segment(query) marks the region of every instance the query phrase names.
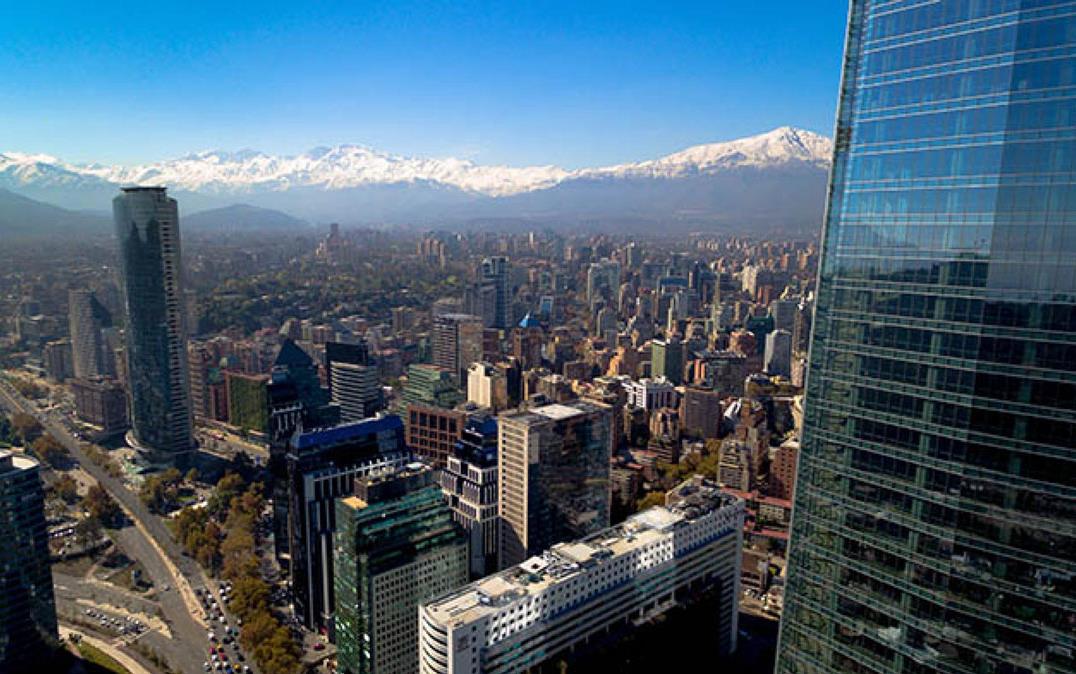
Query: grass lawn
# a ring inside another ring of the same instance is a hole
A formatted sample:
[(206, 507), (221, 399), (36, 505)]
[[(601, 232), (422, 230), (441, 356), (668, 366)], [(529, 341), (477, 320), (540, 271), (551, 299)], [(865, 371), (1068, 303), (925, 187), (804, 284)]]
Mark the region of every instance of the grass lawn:
[(99, 649), (82, 640), (77, 647), (79, 652), (83, 659), (115, 674), (129, 674), (129, 671), (110, 656)]

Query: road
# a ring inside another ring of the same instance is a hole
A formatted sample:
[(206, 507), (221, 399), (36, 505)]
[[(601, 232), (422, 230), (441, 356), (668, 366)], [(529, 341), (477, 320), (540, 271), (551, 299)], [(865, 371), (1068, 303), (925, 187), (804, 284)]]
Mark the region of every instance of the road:
[[(180, 590), (184, 585), (199, 587), (206, 586), (206, 578), (194, 561), (183, 556), (162, 521), (150, 513), (138, 497), (120, 479), (114, 478), (85, 455), (78, 440), (64, 427), (42, 413), (11, 388), (7, 381), (0, 381), (0, 404), (13, 412), (21, 412), (34, 416), (49, 434), (66, 447), (82, 468), (113, 496), (134, 520), (135, 526), (126, 527), (116, 533), (117, 542), (129, 556), (141, 562), (148, 576), (158, 590), (157, 599), (174, 638), (180, 644), (175, 650), (175, 659), (168, 658), (172, 667), (183, 674), (201, 674), (207, 642), (206, 633), (197, 604), (191, 605), (193, 598), (182, 596)], [(174, 570), (179, 572), (181, 579), (174, 576)]]

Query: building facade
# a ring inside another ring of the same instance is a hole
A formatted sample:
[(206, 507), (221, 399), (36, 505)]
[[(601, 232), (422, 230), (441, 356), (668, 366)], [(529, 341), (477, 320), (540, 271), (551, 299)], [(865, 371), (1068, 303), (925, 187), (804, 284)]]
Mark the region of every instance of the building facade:
[(1071, 411), (1076, 389), (1076, 140), (1072, 132), (1076, 2), (888, 2), (851, 2), (807, 383), (804, 424), (777, 669), (782, 674), (814, 672), (1060, 672), (1076, 670), (1076, 422)]
[(131, 403), (131, 421), (133, 441), (163, 461), (192, 449), (192, 411), (189, 386), (178, 210), (176, 201), (167, 196), (164, 188), (131, 187), (113, 200), (113, 211), (120, 251), (120, 276), (127, 316), (126, 335), (127, 380)]
[(445, 314), (434, 319), (432, 336), (433, 364), (452, 373), (458, 385), (466, 380), (467, 370), (471, 363), (482, 360), (483, 331), (484, 327), (481, 317), (468, 314)]
[(669, 493), (666, 505), (651, 508), (614, 527), (603, 529), (581, 540), (562, 543), (517, 565), (432, 601), (420, 608), (419, 672), (423, 674), (506, 674), (540, 670), (541, 664), (559, 657), (570, 657), (570, 650), (583, 646), (589, 637), (615, 632), (627, 632), (675, 606), (693, 602), (706, 595), (717, 597), (718, 628), (705, 649), (707, 657), (721, 657), (737, 649), (738, 608), (744, 502), (722, 493), (715, 485), (696, 477)]
[(58, 641), (58, 630), (50, 563), (44, 503), (44, 494), (37, 461), (9, 451), (0, 451), (0, 535), (5, 543), (0, 546), (0, 672), (32, 671), (43, 659), (45, 649), (54, 647)]
[(115, 358), (105, 332), (112, 328), (112, 318), (105, 306), (98, 300), (92, 291), (85, 289), (77, 289), (69, 292), (68, 299), (69, 334), (72, 345), (73, 369), (75, 377), (86, 379), (102, 376), (112, 377), (116, 376)]
[(496, 570), (499, 541), (497, 450), (497, 421), (495, 416), (477, 415), (468, 419), (454, 450), (440, 476), (441, 487), (454, 519), (467, 535), (469, 548), (469, 569), (471, 578), (482, 577)]
[(467, 581), (467, 541), (453, 522), (431, 469), (419, 463), (356, 479), (353, 495), (336, 500), (336, 519), (339, 524), (334, 545), (337, 663), (341, 674), (412, 674), (418, 670), (418, 607), (425, 601), (464, 585)]
[(398, 417), (386, 416), (331, 428), (295, 434), (287, 453), (288, 549), (290, 556), (289, 570), (296, 615), (308, 629), (328, 630), (332, 639), (333, 615), (333, 535), (336, 529), (334, 500), (353, 493), (356, 478), (396, 468), (410, 462), (410, 457), (403, 444), (403, 425)]
[(498, 419), (498, 479), (500, 527), (499, 566), (504, 567), (513, 565), (562, 541), (583, 537), (608, 526), (610, 521), (610, 501), (611, 413), (608, 407), (595, 403), (580, 401), (567, 404), (551, 404), (516, 413), (501, 415)]
[(98, 427), (105, 433), (118, 433), (128, 428), (127, 401), (126, 391), (121, 384), (112, 380), (102, 379), (73, 379), (70, 385), (75, 401), (76, 414), (80, 420)]

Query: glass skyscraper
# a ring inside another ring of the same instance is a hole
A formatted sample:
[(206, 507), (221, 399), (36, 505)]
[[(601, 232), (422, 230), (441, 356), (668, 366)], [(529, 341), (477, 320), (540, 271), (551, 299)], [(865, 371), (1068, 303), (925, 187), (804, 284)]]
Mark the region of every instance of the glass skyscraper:
[(1076, 292), (1076, 3), (1051, 0), (856, 0), (851, 3), (807, 388), (804, 432), (795, 502), (786, 601), (777, 672), (1039, 673), (1076, 671)]
[(167, 196), (163, 187), (130, 187), (113, 200), (113, 208), (120, 255), (120, 269), (127, 314), (126, 339), (133, 441), (143, 449), (149, 450), (154, 459), (168, 459), (192, 448), (192, 419), (184, 318), (178, 210), (176, 201)]

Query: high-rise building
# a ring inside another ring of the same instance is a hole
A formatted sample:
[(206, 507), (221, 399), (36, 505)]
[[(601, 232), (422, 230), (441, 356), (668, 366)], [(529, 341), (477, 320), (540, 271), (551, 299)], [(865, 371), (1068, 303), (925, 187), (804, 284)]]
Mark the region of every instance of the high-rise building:
[(514, 413), (501, 415), (498, 419), (498, 484), (501, 531), (499, 562), (501, 568), (519, 563), (559, 542), (583, 537), (610, 525), (610, 502), (611, 412), (607, 406), (578, 400), (569, 404), (552, 404)]
[(458, 390), (456, 377), (451, 370), (428, 364), (411, 364), (408, 369), (407, 382), (401, 397), (403, 403), (409, 406), (415, 404), (447, 408), (451, 408), (464, 401), (466, 397)]
[(419, 670), (417, 609), (424, 602), (467, 583), (467, 541), (456, 524), (437, 484), (433, 470), (419, 462), (355, 479), (353, 495), (336, 500), (335, 512), (338, 529), (334, 538), (335, 629), (338, 671), (344, 674), (412, 674)]
[(356, 478), (405, 465), (411, 460), (404, 444), (403, 425), (399, 417), (388, 415), (331, 428), (296, 434), (291, 441), (287, 456), (288, 548), (290, 555), (289, 569), (296, 616), (310, 629), (332, 629), (333, 573), (332, 537), (336, 527), (334, 499), (352, 494)]
[(792, 335), (788, 330), (778, 329), (767, 335), (764, 354), (764, 371), (771, 375), (777, 375), (787, 378), (791, 376), (792, 342)]
[(1067, 672), (1076, 670), (1076, 427), (1072, 404), (1076, 394), (1076, 136), (1072, 134), (1076, 2), (995, 1), (873, 2), (851, 2), (808, 374), (803, 429), (777, 671), (784, 674), (813, 672)]
[(701, 439), (719, 438), (723, 411), (721, 394), (717, 391), (688, 386), (684, 388), (683, 395), (680, 406), (683, 432), (686, 436)]
[(491, 287), (493, 291), (493, 307), (491, 327), (506, 329), (512, 325), (511, 304), (512, 299), (511, 286), (511, 266), (508, 258), (503, 256), (496, 256), (484, 259), (479, 270), (480, 280), (483, 286)]
[(487, 362), (476, 362), (470, 366), (467, 379), (468, 402), (490, 409), (495, 412), (508, 407), (508, 394), (507, 379), (505, 374)]
[(255, 432), (262, 435), (268, 432), (269, 424), (268, 418), (269, 410), (267, 388), (270, 378), (266, 375), (252, 375), (235, 372), (225, 372), (225, 381), (227, 393), (229, 423), (247, 432)]
[(68, 339), (60, 339), (47, 342), (44, 347), (43, 358), (46, 374), (52, 380), (61, 383), (74, 376), (72, 342)]
[(356, 421), (373, 416), (383, 408), (383, 398), (377, 365), (370, 361), (368, 345), (363, 341), (357, 344), (330, 342), (326, 343), (326, 358), (331, 401), (340, 407), (341, 420), (346, 423)]
[(0, 672), (29, 672), (43, 660), (43, 652), (57, 643), (58, 633), (44, 505), (44, 494), (37, 462), (25, 456), (8, 451), (0, 451), (0, 535), (4, 543), (0, 547)]
[(651, 347), (651, 375), (656, 378), (663, 377), (674, 385), (680, 385), (683, 379), (684, 359), (684, 349), (683, 344), (676, 336), (671, 336), (664, 340), (653, 340)]
[(598, 635), (604, 644), (644, 627), (646, 622), (679, 606), (692, 605), (710, 599), (714, 608), (712, 640), (706, 644), (707, 657), (721, 657), (736, 650), (744, 502), (721, 492), (716, 485), (697, 476), (668, 493), (665, 506), (653, 507), (612, 528), (604, 528), (584, 539), (561, 543), (512, 567), (423, 604), (419, 612), (419, 673), (424, 674), (507, 674), (546, 670), (541, 665), (562, 658), (571, 672), (573, 652)]
[(474, 362), (482, 360), (483, 328), (482, 318), (467, 314), (445, 314), (434, 319), (433, 332), (433, 364), (452, 372), (459, 384), (465, 381), (468, 367)]
[(113, 200), (113, 211), (120, 251), (120, 273), (127, 316), (126, 334), (127, 379), (131, 402), (132, 439), (142, 449), (149, 450), (156, 458), (167, 460), (192, 448), (192, 414), (189, 385), (178, 211), (176, 200), (167, 197), (164, 187), (129, 187)]
[(447, 502), (453, 513), (453, 518), (467, 534), (469, 546), (469, 568), (472, 579), (482, 577), (496, 570), (499, 541), (497, 475), (497, 417), (483, 414), (468, 418), (452, 455), (448, 457), (446, 466), (441, 472), (441, 486)]
[(111, 314), (89, 289), (77, 289), (69, 292), (68, 302), (69, 334), (72, 345), (73, 369), (75, 377), (86, 379), (102, 376), (114, 377), (116, 373), (114, 354), (104, 332), (112, 327)]
[(598, 262), (592, 263), (588, 269), (587, 276), (587, 301), (592, 310), (599, 301), (604, 301), (607, 306), (615, 307), (621, 282), (621, 268), (620, 263), (612, 260), (605, 260)]

